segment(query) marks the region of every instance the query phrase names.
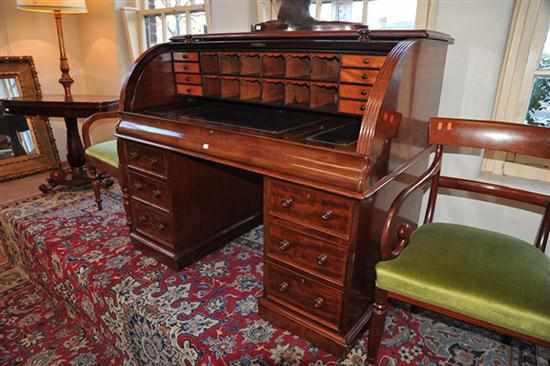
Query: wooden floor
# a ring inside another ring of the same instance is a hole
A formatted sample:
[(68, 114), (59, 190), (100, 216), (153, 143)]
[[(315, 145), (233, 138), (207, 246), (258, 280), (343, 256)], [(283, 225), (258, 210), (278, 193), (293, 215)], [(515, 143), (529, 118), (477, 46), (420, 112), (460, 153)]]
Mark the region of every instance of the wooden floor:
[(44, 173), (35, 175), (27, 177), (4, 182), (0, 182), (0, 204), (29, 197), (40, 193), (38, 186), (43, 183), (45, 183), (49, 173)]

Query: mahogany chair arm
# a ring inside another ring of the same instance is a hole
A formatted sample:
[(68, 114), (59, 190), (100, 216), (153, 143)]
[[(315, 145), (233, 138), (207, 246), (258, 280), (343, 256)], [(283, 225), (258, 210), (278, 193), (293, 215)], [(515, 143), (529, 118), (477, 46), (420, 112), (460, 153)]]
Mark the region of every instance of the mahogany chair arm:
[(86, 119), (82, 126), (82, 133), (84, 145), (85, 150), (92, 145), (91, 142), (90, 130), (92, 126), (96, 121), (104, 119), (112, 119), (121, 117), (119, 111), (112, 111), (108, 112), (99, 112), (92, 115)]
[(401, 207), (411, 194), (421, 189), (438, 177), (441, 168), (442, 154), (442, 147), (438, 146), (433, 162), (427, 170), (414, 182), (401, 191), (395, 199), (390, 207), (383, 227), (380, 244), (381, 260), (388, 260), (397, 257), (407, 245), (409, 238), (413, 231), (411, 225), (407, 224), (402, 224), (397, 231), (397, 242), (392, 236), (393, 232), (394, 223)]

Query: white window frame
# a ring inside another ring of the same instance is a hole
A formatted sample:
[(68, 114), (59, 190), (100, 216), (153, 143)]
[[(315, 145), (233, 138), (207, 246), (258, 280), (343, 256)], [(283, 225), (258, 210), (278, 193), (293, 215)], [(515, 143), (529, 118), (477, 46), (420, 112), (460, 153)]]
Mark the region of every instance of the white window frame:
[[(516, 0), (505, 55), (502, 66), (493, 111), (493, 119), (513, 123), (525, 123), (525, 120), (533, 86), (534, 78), (541, 75), (550, 75), (550, 71), (538, 71), (538, 65), (550, 24), (550, 0)], [(504, 176), (541, 180), (550, 182), (550, 170), (544, 167), (549, 163), (539, 159), (502, 153), (486, 151), (482, 168), (483, 172)]]
[[(438, 0), (417, 0), (417, 10), (416, 15), (415, 28), (420, 29), (434, 29), (436, 24), (436, 20)], [(280, 0), (257, 0), (257, 7), (258, 21), (263, 22), (276, 19), (277, 17), (278, 9), (280, 5)], [(370, 0), (361, 0), (364, 2), (362, 18), (362, 22), (366, 25), (368, 17), (368, 4)], [(314, 0), (316, 3), (316, 14), (315, 18), (320, 19), (321, 5), (324, 0)]]

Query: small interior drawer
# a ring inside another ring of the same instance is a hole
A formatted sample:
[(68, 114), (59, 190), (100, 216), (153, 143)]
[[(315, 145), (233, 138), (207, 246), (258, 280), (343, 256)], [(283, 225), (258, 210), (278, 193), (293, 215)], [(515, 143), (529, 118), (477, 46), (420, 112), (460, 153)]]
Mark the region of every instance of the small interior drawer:
[(128, 189), (131, 196), (136, 197), (149, 203), (164, 209), (166, 210), (170, 210), (170, 191), (164, 181), (138, 173), (134, 171), (128, 171)]
[(174, 61), (194, 62), (198, 62), (199, 58), (199, 56), (197, 52), (174, 52), (173, 55)]
[(201, 81), (201, 76), (198, 74), (176, 74), (176, 83), (200, 85), (202, 80)]
[(173, 248), (175, 247), (173, 240), (173, 228), (171, 216), (133, 199), (131, 200), (132, 214), (132, 225), (136, 233), (144, 235), (166, 246)]
[(184, 95), (202, 96), (203, 94), (202, 90), (202, 86), (197, 85), (183, 84), (177, 84), (176, 87), (177, 94)]
[(363, 115), (363, 114), (366, 109), (366, 102), (362, 101), (340, 99), (339, 104), (339, 112), (358, 115)]
[(385, 56), (361, 55), (342, 55), (342, 64), (344, 67), (367, 68), (371, 68), (378, 69), (382, 67), (385, 61)]
[(341, 70), (341, 82), (346, 83), (353, 83), (360, 84), (373, 85), (376, 80), (378, 74), (378, 70), (356, 69), (347, 69), (345, 68)]
[(339, 94), (341, 98), (345, 98), (363, 100), (367, 100), (371, 89), (371, 87), (366, 86), (362, 86), (350, 84), (340, 84), (339, 90)]
[(333, 328), (338, 328), (340, 316), (342, 300), (342, 292), (334, 288), (324, 285), (317, 281), (300, 275), (290, 270), (266, 260), (264, 272), (264, 284), (266, 295), (274, 299), (283, 304), (287, 303), (297, 307), (303, 310), (307, 313), (322, 319), (331, 324)]
[(196, 74), (200, 73), (199, 63), (189, 63), (175, 62), (174, 65), (174, 71), (178, 73), (178, 72), (183, 73), (192, 73)]
[(350, 238), (353, 203), (350, 199), (332, 194), (276, 180), (269, 179), (268, 183), (267, 212), (273, 216), (305, 226), (311, 227), (319, 231), (327, 233), (346, 240)]
[(163, 177), (167, 177), (167, 165), (165, 155), (165, 153), (160, 149), (135, 142), (128, 141), (126, 143), (127, 165), (131, 168), (148, 172)]
[(339, 286), (343, 286), (345, 278), (347, 262), (347, 249), (336, 244), (320, 240), (283, 225), (273, 223), (269, 223), (266, 227), (265, 240), (265, 251), (267, 256), (276, 260), (280, 261), (293, 268), (299, 270), (304, 271), (323, 278)]

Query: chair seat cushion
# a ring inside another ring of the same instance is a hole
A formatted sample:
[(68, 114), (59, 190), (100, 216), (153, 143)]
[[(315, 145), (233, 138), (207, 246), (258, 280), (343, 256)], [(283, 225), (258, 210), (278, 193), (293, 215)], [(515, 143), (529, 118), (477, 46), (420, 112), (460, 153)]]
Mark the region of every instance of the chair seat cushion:
[(112, 140), (93, 145), (86, 149), (86, 155), (90, 156), (103, 162), (115, 168), (119, 168), (119, 160), (116, 140)]
[(528, 243), (509, 236), (493, 232), (460, 225), (436, 223), (421, 226), (411, 237), (409, 244), (397, 258), (376, 264), (377, 287), (423, 302), (435, 305), (480, 320), (546, 341), (550, 341), (550, 258)]

